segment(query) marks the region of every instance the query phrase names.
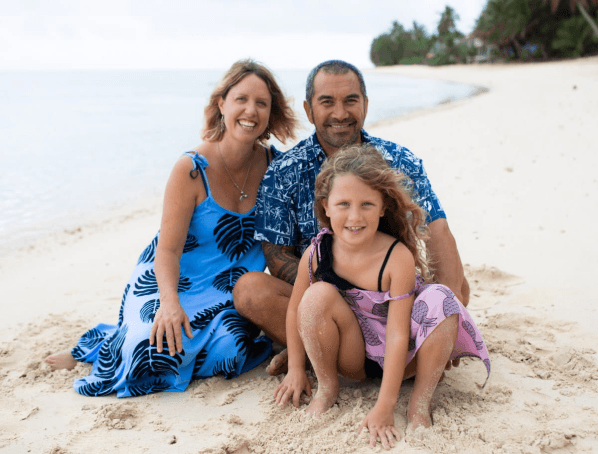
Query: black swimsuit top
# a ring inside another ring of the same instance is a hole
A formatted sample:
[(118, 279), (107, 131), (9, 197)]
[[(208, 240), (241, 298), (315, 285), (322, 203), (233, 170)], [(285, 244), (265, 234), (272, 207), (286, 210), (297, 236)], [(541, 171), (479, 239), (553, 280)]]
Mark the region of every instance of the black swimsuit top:
[[(317, 279), (332, 284), (341, 290), (349, 290), (355, 288), (361, 290), (367, 290), (358, 287), (336, 274), (332, 267), (333, 262), (332, 249), (332, 234), (326, 234), (322, 237), (318, 254), (316, 254), (316, 257), (318, 265), (314, 275)], [(391, 245), (388, 250), (380, 270), (378, 278), (378, 291), (382, 293), (381, 284), (384, 270), (392, 251), (396, 244), (400, 242), (397, 238)]]

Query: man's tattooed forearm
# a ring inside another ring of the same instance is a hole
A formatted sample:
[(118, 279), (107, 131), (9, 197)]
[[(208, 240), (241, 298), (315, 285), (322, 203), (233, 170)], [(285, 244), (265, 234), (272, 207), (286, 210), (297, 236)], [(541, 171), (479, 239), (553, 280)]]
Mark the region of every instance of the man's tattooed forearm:
[(292, 285), (294, 285), (297, 276), (298, 270), (298, 266), (299, 262), (296, 257), (292, 257), (293, 261), (289, 256), (289, 260), (283, 265), (279, 268), (277, 277), (282, 280), (283, 280)]
[(272, 275), (293, 285), (295, 281), (298, 269), (299, 259), (293, 253), (291, 248), (285, 246), (275, 245), (264, 241), (262, 244), (264, 254), (269, 268)]
[(262, 242), (262, 247), (266, 260), (269, 264), (275, 261), (281, 260), (282, 252), (281, 246), (278, 246), (271, 243), (266, 242)]

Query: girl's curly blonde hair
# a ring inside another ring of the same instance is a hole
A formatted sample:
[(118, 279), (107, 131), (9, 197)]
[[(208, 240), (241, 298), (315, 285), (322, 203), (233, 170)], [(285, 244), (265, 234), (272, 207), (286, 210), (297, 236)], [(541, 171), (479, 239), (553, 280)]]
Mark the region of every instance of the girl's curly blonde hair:
[(392, 168), (373, 145), (367, 144), (346, 146), (326, 161), (317, 177), (315, 185), (315, 191), (316, 199), (313, 207), (321, 228), (325, 227), (332, 230), (330, 220), (326, 215), (322, 201), (328, 198), (331, 191), (336, 177), (348, 174), (352, 174), (373, 189), (382, 193), (385, 212), (379, 223), (378, 230), (394, 237), (402, 241), (412, 254), (415, 260), (416, 267), (426, 282), (430, 282), (433, 276), (431, 268), (426, 256), (425, 240), (429, 239), (429, 230), (425, 223), (426, 216), (425, 211), (412, 200), (412, 182), (408, 177)]

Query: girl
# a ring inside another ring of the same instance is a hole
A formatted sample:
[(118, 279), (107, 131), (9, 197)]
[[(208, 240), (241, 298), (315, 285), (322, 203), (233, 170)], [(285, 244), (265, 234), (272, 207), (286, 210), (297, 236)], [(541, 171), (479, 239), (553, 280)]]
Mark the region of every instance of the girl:
[(490, 367), (487, 350), (479, 332), (466, 310), (446, 286), (430, 283), (432, 278), (425, 255), (425, 244), (428, 234), (423, 210), (412, 201), (407, 190), (409, 178), (395, 172), (372, 145), (362, 144), (342, 150), (326, 163), (316, 181), (316, 215), (323, 228), (303, 255), (287, 313), (288, 373), (275, 392), (276, 403), (283, 406), (290, 398), (297, 407), (301, 393), (312, 394), (305, 368), (307, 354), (318, 380), (318, 391), (306, 411), (317, 416), (335, 404), (339, 391), (338, 373), (350, 379), (362, 380), (368, 377), (383, 377), (377, 403), (358, 428), (368, 427), (372, 448), (378, 436), (386, 450), (401, 436), (394, 426), (394, 411), (402, 381), (415, 375), (415, 382), (408, 408), (408, 432), (431, 425), (430, 404), (433, 393), (448, 361), (463, 356), (476, 356), (483, 360), (489, 375)]

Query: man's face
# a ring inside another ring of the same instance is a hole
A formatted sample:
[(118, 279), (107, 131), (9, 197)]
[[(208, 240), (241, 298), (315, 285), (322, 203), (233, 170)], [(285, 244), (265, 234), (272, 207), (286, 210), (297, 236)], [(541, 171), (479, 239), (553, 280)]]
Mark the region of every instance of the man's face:
[(320, 71), (314, 78), (314, 93), (311, 108), (305, 100), (304, 106), (308, 119), (315, 126), (318, 139), (328, 157), (332, 155), (342, 146), (361, 142), (360, 132), (363, 126), (367, 111), (368, 100), (362, 96), (357, 76), (351, 71), (345, 74), (330, 74)]

